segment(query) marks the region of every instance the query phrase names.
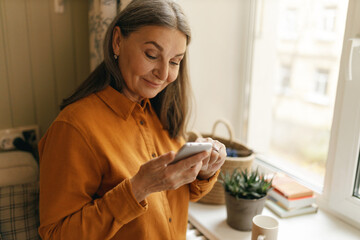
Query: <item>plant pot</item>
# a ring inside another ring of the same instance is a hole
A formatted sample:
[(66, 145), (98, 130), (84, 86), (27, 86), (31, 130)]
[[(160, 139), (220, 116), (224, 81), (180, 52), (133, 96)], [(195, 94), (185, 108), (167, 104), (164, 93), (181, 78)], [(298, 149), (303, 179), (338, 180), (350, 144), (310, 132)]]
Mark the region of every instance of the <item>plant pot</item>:
[(231, 195), (227, 192), (225, 192), (225, 198), (227, 213), (227, 222), (229, 226), (235, 229), (243, 231), (251, 231), (252, 227), (252, 218), (257, 215), (262, 213), (265, 203), (266, 197), (258, 199), (238, 199)]

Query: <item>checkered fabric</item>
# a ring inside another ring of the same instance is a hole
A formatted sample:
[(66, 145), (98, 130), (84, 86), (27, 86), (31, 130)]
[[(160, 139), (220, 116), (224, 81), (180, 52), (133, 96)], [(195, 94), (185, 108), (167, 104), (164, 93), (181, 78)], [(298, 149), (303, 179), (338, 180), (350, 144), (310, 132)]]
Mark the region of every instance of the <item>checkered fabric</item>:
[(33, 182), (35, 183), (22, 184), (10, 186), (0, 187), (0, 240), (36, 240), (40, 239), (37, 230), (39, 225), (38, 212), (38, 199), (39, 187), (38, 182)]

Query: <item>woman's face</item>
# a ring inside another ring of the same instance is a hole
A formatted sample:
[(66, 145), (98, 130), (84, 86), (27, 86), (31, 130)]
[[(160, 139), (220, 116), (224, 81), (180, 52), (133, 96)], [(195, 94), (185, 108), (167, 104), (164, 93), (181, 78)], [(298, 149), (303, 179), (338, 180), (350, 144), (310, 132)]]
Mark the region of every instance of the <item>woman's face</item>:
[(130, 100), (140, 103), (145, 98), (153, 98), (169, 84), (177, 79), (181, 60), (184, 56), (186, 49), (186, 35), (178, 30), (159, 26), (145, 26), (132, 33), (126, 38), (122, 37), (119, 26), (115, 28), (113, 34), (113, 49), (115, 54), (119, 56), (118, 60), (118, 64), (126, 85), (123, 90), (123, 94), (127, 96)]

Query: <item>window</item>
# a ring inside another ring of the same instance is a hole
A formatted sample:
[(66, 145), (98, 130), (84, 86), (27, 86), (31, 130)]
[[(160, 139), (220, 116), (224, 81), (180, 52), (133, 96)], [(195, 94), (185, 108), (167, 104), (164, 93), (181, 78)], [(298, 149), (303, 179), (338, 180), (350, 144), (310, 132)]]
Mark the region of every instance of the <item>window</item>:
[(276, 86), (276, 90), (278, 94), (282, 94), (287, 95), (291, 94), (291, 85), (290, 87), (291, 81), (290, 83), (291, 75), (291, 67), (282, 65), (280, 68), (279, 72), (280, 72), (278, 80), (278, 84)]
[[(350, 28), (345, 35), (345, 39), (351, 39), (351, 44), (344, 44), (344, 49), (342, 59), (341, 68), (343, 72), (351, 70), (351, 74), (340, 74), (336, 105), (332, 130), (328, 163), (323, 198), (330, 208), (341, 216), (345, 216), (351, 219), (359, 226), (360, 222), (359, 176), (359, 166), (360, 162), (359, 158), (360, 144), (360, 101), (359, 97), (360, 85), (360, 68), (353, 68), (360, 65), (360, 38), (353, 39), (357, 32)], [(349, 4), (349, 13), (347, 25), (347, 29), (360, 13), (360, 4), (354, 6)], [(357, 31), (360, 30), (359, 24), (357, 24)], [(352, 70), (349, 66), (353, 66)]]
[(322, 96), (326, 96), (327, 94), (327, 88), (329, 75), (328, 71), (324, 70), (317, 70), (315, 76), (314, 92), (314, 93)]
[(308, 100), (313, 103), (318, 104), (325, 105), (323, 106), (329, 105), (328, 88), (330, 75), (328, 70), (318, 69), (317, 69), (314, 74), (313, 81), (313, 85), (311, 90), (309, 91)]
[[(294, 7), (294, 1), (282, 0), (278, 1), (262, 1), (262, 11), (253, 11), (257, 14), (264, 14), (261, 18), (253, 15), (253, 19), (262, 19), (260, 34), (252, 35), (251, 73), (249, 79), (249, 100), (247, 117), (244, 125), (247, 131), (247, 144), (257, 150), (259, 162), (288, 173), (319, 192), (319, 200), (320, 206), (330, 211), (355, 226), (359, 226), (360, 222), (360, 135), (360, 68), (360, 28), (358, 17), (360, 13), (360, 3), (355, 0), (349, 0), (348, 5), (343, 1), (329, 0), (318, 1), (304, 0), (302, 5), (296, 5), (298, 21), (302, 23), (297, 32), (299, 34), (291, 41), (284, 39), (280, 32), (275, 30), (280, 23), (275, 14), (270, 14), (278, 9), (287, 9), (288, 4)], [(316, 22), (318, 10), (321, 3), (334, 9), (328, 12), (324, 31), (314, 31), (313, 27)], [(319, 41), (319, 35), (327, 31), (335, 32), (333, 41)], [(285, 86), (290, 89), (291, 94), (279, 94)], [(285, 66), (292, 66), (290, 70)]]
[[(323, 186), (336, 92), (337, 81), (346, 19), (346, 8), (337, 7), (345, 3), (332, 3), (333, 8), (329, 10), (325, 8), (325, 15), (323, 25), (324, 29), (335, 33), (336, 38), (332, 43), (318, 41), (317, 36), (325, 31), (314, 31), (314, 25), (317, 21), (319, 16), (318, 9), (324, 7), (317, 1), (307, 0), (300, 3), (289, 0), (281, 0), (279, 1), (262, 1), (262, 11), (255, 11), (263, 16), (255, 19), (262, 19), (261, 30), (262, 35), (255, 35), (253, 47), (250, 98), (248, 126), (248, 144), (261, 154), (263, 160), (275, 165), (287, 172), (311, 183), (321, 191)], [(340, 26), (335, 29), (334, 24)], [(271, 14), (276, 12), (280, 14)], [(291, 37), (292, 41), (288, 41)]]
[(291, 40), (292, 39), (296, 39), (298, 34), (298, 12), (296, 8), (288, 8), (280, 10), (280, 16), (281, 20), (279, 26), (279, 34), (283, 39), (287, 39)]
[(321, 18), (320, 29), (324, 32), (334, 32), (335, 30), (336, 9), (337, 8), (325, 8), (324, 7), (322, 16)]
[(334, 41), (336, 38), (336, 19), (338, 15), (336, 5), (333, 5), (329, 7), (327, 6), (323, 6), (318, 17), (318, 33), (317, 37), (319, 40), (328, 41)]

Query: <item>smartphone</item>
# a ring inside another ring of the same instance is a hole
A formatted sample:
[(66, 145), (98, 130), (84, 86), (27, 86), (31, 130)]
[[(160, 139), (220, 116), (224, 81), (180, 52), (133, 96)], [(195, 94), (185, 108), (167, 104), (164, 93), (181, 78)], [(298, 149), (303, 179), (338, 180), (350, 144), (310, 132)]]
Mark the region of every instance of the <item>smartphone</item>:
[(201, 152), (206, 151), (212, 148), (212, 144), (207, 142), (188, 142), (184, 144), (176, 154), (175, 158), (173, 162), (170, 163), (173, 164), (183, 159), (191, 156)]

